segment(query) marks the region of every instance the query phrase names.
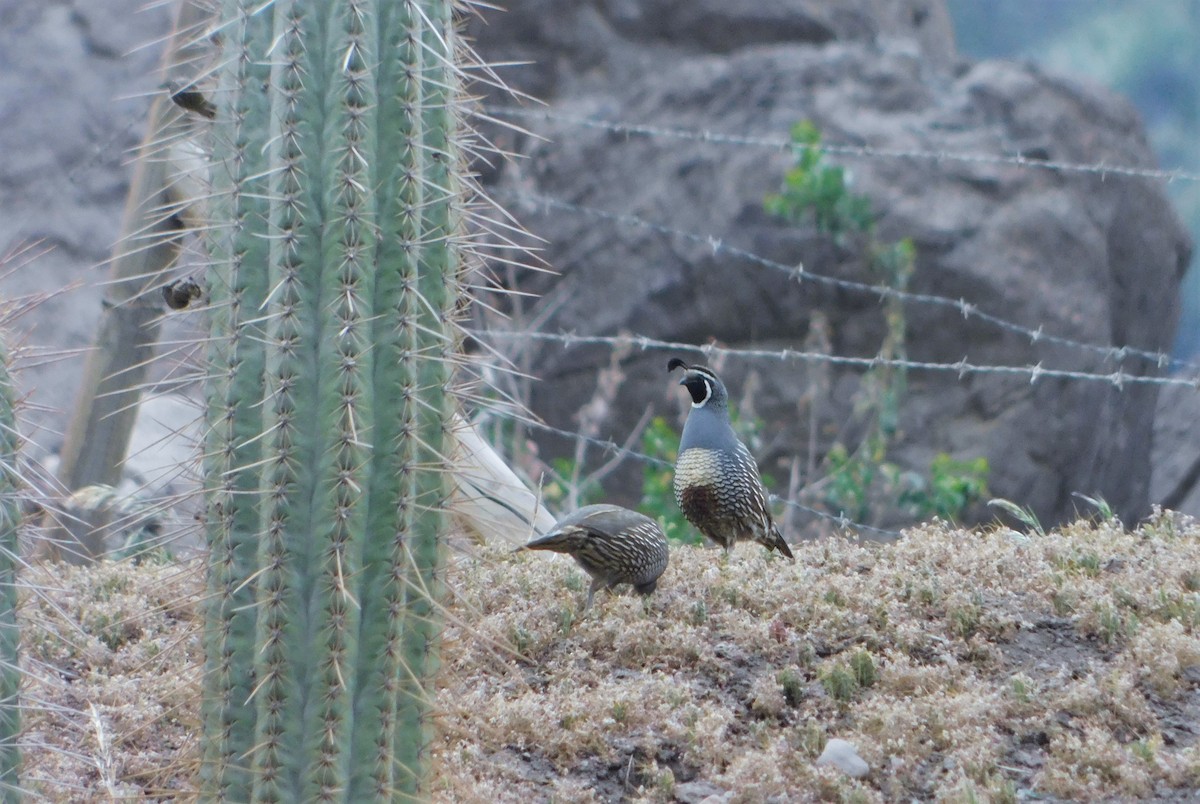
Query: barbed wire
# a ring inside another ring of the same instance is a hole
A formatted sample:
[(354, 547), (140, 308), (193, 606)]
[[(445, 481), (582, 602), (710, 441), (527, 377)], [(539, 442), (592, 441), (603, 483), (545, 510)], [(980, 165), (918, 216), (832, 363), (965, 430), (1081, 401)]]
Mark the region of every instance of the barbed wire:
[(667, 341), (636, 334), (611, 336), (597, 335), (582, 335), (573, 333), (519, 332), (468, 330), (469, 334), (479, 339), (526, 340), (557, 342), (565, 345), (606, 345), (616, 348), (634, 347), (643, 350), (652, 349), (676, 351), (698, 352), (708, 357), (716, 355), (756, 359), (817, 362), (868, 369), (882, 366), (914, 370), (957, 374), (960, 378), (974, 374), (994, 374), (1027, 376), (1031, 384), (1040, 379), (1062, 379), (1108, 383), (1121, 390), (1126, 385), (1180, 386), (1200, 391), (1200, 378), (1165, 377), (1130, 374), (1122, 371), (1095, 373), (1064, 369), (1046, 368), (1041, 365), (1019, 366), (975, 364), (964, 359), (953, 363), (944, 363), (897, 358), (841, 356), (827, 353), (792, 349), (772, 350), (751, 349)]
[[(1176, 181), (1200, 182), (1200, 173), (1176, 169), (1170, 170), (1098, 163), (1092, 164), (1040, 159), (1019, 155), (1003, 155), (935, 150), (874, 147), (822, 142), (813, 146), (825, 154), (863, 158), (878, 158), (1013, 166), (1060, 172), (1092, 174), (1105, 178), (1110, 175), (1161, 180), (1170, 183)], [(784, 151), (791, 149), (795, 144), (788, 138), (729, 134), (704, 130), (688, 129), (602, 119), (545, 110), (526, 109), (510, 106), (487, 105), (481, 109), (487, 116), (561, 123), (625, 135), (727, 145), (755, 147)]]
[[(582, 441), (600, 448), (607, 454), (614, 454), (661, 468), (673, 470), (675, 464), (665, 459), (650, 455), (619, 445), (613, 440), (594, 437), (577, 432), (558, 428), (524, 416), (517, 412), (503, 408), (489, 408), (485, 415), (517, 420), (527, 427), (574, 441)], [(843, 513), (837, 515), (811, 507), (790, 499), (768, 492), (771, 503), (780, 503), (833, 523), (840, 529), (862, 531), (889, 538), (898, 538), (903, 535), (900, 531), (888, 530), (852, 520)]]
[(769, 269), (782, 272), (802, 283), (808, 281), (845, 290), (954, 310), (966, 320), (976, 320), (1027, 338), (1032, 344), (1045, 343), (1092, 353), (1119, 364), (1131, 356), (1146, 361), (1161, 369), (1200, 370), (1200, 365), (1170, 357), (1166, 352), (1145, 350), (1134, 347), (1094, 344), (1046, 333), (1042, 326), (1031, 328), (986, 312), (962, 298), (957, 299), (933, 294), (914, 293), (883, 285), (855, 281), (808, 271), (802, 264), (789, 265), (766, 258), (742, 248), (726, 244), (721, 238), (690, 232), (645, 219), (629, 213), (621, 213), (577, 204), (548, 196), (502, 188), (494, 188), (490, 192), (497, 199), (507, 199), (548, 210), (559, 210), (607, 221), (624, 226), (638, 227), (664, 235), (703, 245), (717, 254), (737, 257)]

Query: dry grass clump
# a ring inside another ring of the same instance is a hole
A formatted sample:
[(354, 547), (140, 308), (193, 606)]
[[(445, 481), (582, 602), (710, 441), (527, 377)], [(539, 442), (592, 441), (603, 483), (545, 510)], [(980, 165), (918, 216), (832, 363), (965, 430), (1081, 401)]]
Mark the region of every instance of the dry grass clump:
[[(1130, 534), (1113, 523), (1077, 523), (1043, 538), (1000, 529), (965, 531), (930, 524), (887, 546), (832, 539), (797, 545), (795, 566), (771, 557), (756, 545), (741, 546), (727, 562), (719, 551), (677, 547), (655, 596), (600, 595), (590, 612), (579, 613), (587, 581), (567, 558), (497, 549), (454, 561), (442, 677), (434, 694), (439, 723), (434, 798), (449, 801), (672, 801), (683, 784), (730, 793), (732, 801), (885, 800), (1014, 801), (1032, 794), (1075, 799), (1188, 798), (1200, 787), (1200, 526), (1164, 513)], [(188, 788), (198, 711), (198, 573), (176, 567), (105, 564), (93, 569), (40, 568), (26, 577), (43, 590), (23, 607), (27, 659), (30, 668), (27, 778), (50, 800), (95, 800), (124, 795), (160, 797)], [(851, 741), (872, 771), (859, 781), (813, 763), (832, 736)]]
[[(799, 545), (794, 567), (747, 545), (725, 563), (716, 551), (676, 547), (657, 595), (604, 597), (584, 616), (576, 616), (584, 580), (569, 561), (495, 552), (459, 566), (452, 576), (460, 625), (450, 628), (447, 677), (438, 697), (443, 737), (438, 754), (446, 797), (470, 798), (503, 789), (515, 799), (671, 801), (674, 785), (699, 779), (732, 794), (735, 801), (841, 798), (866, 801), (899, 799), (1014, 800), (1028, 793), (1078, 798), (1186, 795), (1200, 787), (1200, 615), (1200, 528), (1165, 513), (1130, 534), (1114, 523), (1077, 523), (1041, 538), (1001, 529), (962, 532), (937, 524), (913, 530), (895, 545), (859, 544), (839, 538)], [(859, 782), (812, 763), (831, 736), (852, 741), (873, 771)]]
[(56, 564), (35, 566), (23, 572), (23, 603), (19, 613), (22, 635), (22, 664), (28, 678), (24, 687), (24, 785), (36, 798), (52, 801), (97, 801), (127, 798), (173, 798), (189, 788), (190, 759), (198, 728), (199, 605), (200, 575), (194, 567), (175, 564), (136, 564), (126, 561), (83, 567)]

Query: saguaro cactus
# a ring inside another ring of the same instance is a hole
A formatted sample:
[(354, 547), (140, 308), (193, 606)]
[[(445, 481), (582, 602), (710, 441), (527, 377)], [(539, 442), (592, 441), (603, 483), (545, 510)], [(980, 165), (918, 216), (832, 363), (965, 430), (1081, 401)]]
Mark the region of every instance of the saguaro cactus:
[(443, 469), (454, 410), (452, 375), (458, 344), (454, 315), (461, 305), (461, 170), (458, 142), (459, 73), (450, 3), (386, 0), (225, 0), (217, 27), (222, 44), (212, 142), (210, 297), (213, 305), (207, 475), (210, 558), (201, 785), (203, 798), (233, 801), (370, 801), (420, 795), (428, 735), (429, 676), (436, 665), (441, 548), (448, 483)]
[(19, 778), (21, 759), (18, 743), (20, 728), (20, 708), (19, 693), (21, 674), (18, 662), (19, 631), (16, 614), (18, 599), (16, 581), (18, 563), (18, 531), (20, 522), (18, 457), (19, 441), (14, 410), (15, 395), (8, 369), (8, 353), (0, 346), (0, 800), (12, 802), (21, 801)]

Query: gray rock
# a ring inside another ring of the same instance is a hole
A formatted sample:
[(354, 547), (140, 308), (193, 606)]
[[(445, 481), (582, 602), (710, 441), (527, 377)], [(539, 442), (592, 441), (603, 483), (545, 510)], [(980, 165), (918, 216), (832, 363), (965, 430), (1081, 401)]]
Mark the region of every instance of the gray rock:
[[(119, 229), (131, 172), (130, 153), (142, 139), (150, 94), (157, 89), (161, 39), (170, 28), (172, 4), (147, 4), (141, 0), (78, 0), (49, 3), (0, 0), (0, 153), (7, 155), (0, 163), (0, 256), (23, 243), (36, 243), (45, 253), (27, 266), (0, 277), (0, 292), (6, 298), (55, 293), (5, 334), (10, 346), (17, 338), (39, 349), (37, 365), (21, 373), (17, 381), (35, 405), (26, 414), (26, 432), (48, 450), (59, 446), (64, 416), (74, 401), (83, 359), (80, 353), (48, 362), (45, 350), (78, 350), (89, 346), (95, 334), (108, 259)], [(177, 338), (178, 333), (168, 329), (166, 337)]]
[(532, 66), (504, 69), (501, 74), (512, 86), (546, 100), (572, 95), (585, 87), (603, 89), (632, 83), (639, 86), (662, 63), (695, 54), (723, 54), (750, 47), (782, 43), (820, 45), (836, 40), (873, 43), (891, 39), (916, 41), (927, 59), (947, 64), (956, 58), (951, 20), (942, 0), (763, 0), (756, 2), (720, 0), (526, 0), (472, 21), (467, 31), (487, 60), (494, 62), (530, 62)]
[(709, 782), (702, 780), (697, 780), (689, 782), (679, 783), (674, 786), (673, 793), (675, 800), (687, 804), (701, 804), (706, 801), (712, 800), (718, 802), (728, 800), (730, 793)]
[[(561, 275), (529, 277), (522, 287), (545, 295), (532, 314), (547, 313), (544, 330), (613, 335), (625, 330), (664, 340), (768, 349), (802, 349), (818, 312), (828, 321), (835, 355), (876, 355), (886, 329), (878, 297), (795, 278), (711, 247), (716, 240), (788, 266), (801, 263), (812, 272), (871, 284), (862, 256), (805, 227), (780, 222), (762, 212), (763, 195), (776, 190), (791, 158), (765, 148), (621, 134), (552, 121), (533, 125), (546, 141), (501, 134), (497, 139), (528, 157), (487, 176), (497, 189), (545, 194), (699, 235), (693, 240), (621, 222), (504, 199), (508, 207), (546, 244), (541, 254)], [(747, 36), (738, 46), (715, 51), (677, 22), (661, 35), (634, 34), (588, 3), (574, 3), (573, 16), (535, 22), (524, 10), (510, 24), (539, 32), (531, 40), (503, 40), (504, 19), (481, 45), (486, 56), (532, 42), (561, 48), (560, 55), (531, 69), (558, 113), (757, 137), (783, 137), (795, 121), (811, 119), (832, 143), (954, 154), (1024, 154), (1033, 160), (1153, 167), (1153, 157), (1134, 109), (1114, 93), (1014, 63), (955, 61), (898, 29), (864, 36), (827, 24), (834, 38), (796, 36), (784, 42)], [(1158, 181), (1092, 172), (1061, 172), (992, 162), (843, 156), (856, 192), (870, 196), (883, 240), (912, 237), (919, 256), (910, 290), (967, 301), (1021, 327), (1101, 346), (1169, 349), (1178, 313), (1178, 286), (1191, 246)], [(937, 453), (989, 459), (991, 493), (1030, 506), (1045, 525), (1074, 517), (1073, 490), (1104, 498), (1128, 521), (1147, 513), (1155, 388), (991, 373), (968, 375), (911, 371), (890, 461), (923, 472)], [(768, 437), (759, 462), (782, 486), (794, 455), (807, 464), (811, 413), (816, 422), (817, 466), (836, 436), (852, 445), (864, 434), (849, 416), (862, 370), (738, 359), (722, 367), (727, 384), (738, 399), (752, 377), (755, 390), (749, 400)], [(954, 307), (907, 304), (908, 355), (916, 360), (1111, 372), (1117, 366), (1103, 353), (1058, 346), (964, 316)], [(533, 411), (554, 426), (574, 431), (576, 413), (593, 394), (595, 374), (611, 360), (608, 347), (547, 345), (534, 358)], [(679, 394), (664, 372), (667, 353), (634, 351), (622, 364), (626, 375), (602, 434), (622, 441), (647, 406), (673, 417)], [(639, 499), (641, 466), (633, 466), (609, 483), (610, 494), (626, 504)], [(725, 11), (730, 29), (757, 4), (729, 4)], [(568, 454), (574, 445), (547, 436), (542, 454)], [(1129, 374), (1157, 370), (1129, 357), (1120, 367)]]
[(867, 762), (858, 755), (856, 747), (851, 743), (845, 740), (837, 738), (832, 738), (827, 743), (816, 763), (819, 766), (831, 766), (854, 778), (863, 778), (871, 771)]
[[(745, 135), (781, 137), (796, 120), (813, 119), (830, 142), (958, 153), (1023, 153), (1034, 159), (1153, 166), (1141, 124), (1127, 103), (1110, 93), (1014, 64), (957, 60), (944, 4), (935, 0), (773, 0), (767, 2), (528, 0), (472, 26), (479, 50), (490, 60), (533, 59), (535, 66), (502, 69), (503, 77), (551, 102), (554, 111)], [(842, 157), (857, 190), (873, 198), (884, 237), (912, 236), (920, 254), (913, 290), (967, 299), (1004, 318), (1076, 339), (1159, 349), (1171, 344), (1179, 277), (1190, 247), (1159, 186), (1146, 180), (1112, 175), (1041, 171), (992, 163)], [(72, 0), (55, 4), (0, 0), (0, 152), (14, 156), (0, 163), (0, 252), (36, 239), (53, 248), (32, 266), (0, 279), (6, 298), (83, 284), (46, 302), (18, 325), (26, 343), (62, 349), (85, 348), (93, 338), (106, 259), (118, 229), (129, 177), (128, 152), (140, 141), (160, 50), (170, 22), (168, 7), (135, 0)], [(884, 331), (877, 299), (788, 278), (677, 237), (566, 214), (547, 215), (508, 203), (533, 231), (549, 240), (544, 257), (563, 274), (525, 282), (557, 307), (545, 328), (612, 335), (624, 329), (664, 339), (801, 349), (816, 311), (829, 318), (836, 354), (872, 356)], [(937, 452), (990, 459), (992, 494), (1029, 504), (1046, 524), (1073, 515), (1072, 490), (1104, 498), (1128, 519), (1146, 511), (1154, 390), (993, 375), (958, 377), (912, 372), (892, 461), (921, 470)], [(485, 172), (493, 188), (527, 188), (719, 239), (777, 261), (844, 278), (871, 282), (859, 259), (812, 231), (782, 224), (761, 212), (762, 196), (776, 189), (789, 158), (766, 149), (612, 135), (606, 131), (551, 124), (549, 144), (499, 131), (496, 141), (533, 159)], [(1103, 357), (1031, 344), (1026, 337), (962, 319), (955, 310), (909, 306), (909, 355), (918, 359), (1111, 371)], [(823, 374), (798, 363), (731, 362), (724, 371), (735, 394), (755, 374), (754, 412), (767, 422), (764, 468), (782, 482), (792, 455), (806, 459), (809, 409), (798, 403)], [(551, 424), (571, 430), (607, 350), (546, 348), (536, 357), (534, 410)], [(37, 407), (26, 416), (44, 450), (54, 449), (77, 386), (80, 359), (38, 363), (18, 379)], [(669, 416), (679, 396), (664, 374), (666, 355), (634, 353), (604, 433), (622, 439), (648, 405)], [(860, 374), (836, 369), (817, 401), (818, 459), (844, 424)], [(613, 501), (635, 502), (641, 485), (639, 466), (615, 477)], [(546, 440), (543, 455), (565, 454), (569, 446)]]
[(1165, 508), (1193, 516), (1200, 516), (1200, 395), (1192, 388), (1180, 386), (1168, 386), (1160, 390), (1154, 429), (1150, 494), (1152, 502), (1159, 503)]

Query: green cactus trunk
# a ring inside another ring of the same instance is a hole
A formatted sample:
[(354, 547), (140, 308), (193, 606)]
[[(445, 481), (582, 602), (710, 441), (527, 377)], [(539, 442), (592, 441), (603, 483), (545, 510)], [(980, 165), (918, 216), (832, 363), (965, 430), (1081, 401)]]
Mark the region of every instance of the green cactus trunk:
[(271, 70), (252, 51), (251, 43), (271, 34), (270, 14), (240, 14), (242, 3), (226, 2), (223, 12), (229, 26), (220, 84), (228, 96), (228, 124), (219, 133), (221, 145), (212, 156), (221, 169), (213, 170), (214, 191), (209, 204), (214, 223), (210, 246), (212, 261), (208, 283), (212, 309), (207, 414), (209, 428), (205, 454), (209, 555), (207, 624), (204, 637), (205, 671), (202, 712), (204, 731), (201, 784), (214, 798), (249, 789), (248, 752), (254, 728), (254, 709), (246, 705), (253, 692), (256, 613), (253, 582), (259, 541), (265, 347), (262, 309), (267, 295), (269, 244), (263, 232), (268, 212), (266, 174), (270, 167), (262, 141), (271, 115), (268, 95), (253, 90), (268, 81)]
[(19, 558), (18, 535), (20, 524), (19, 494), (21, 487), (18, 465), (19, 439), (16, 426), (15, 405), (16, 396), (8, 369), (8, 353), (0, 347), (0, 801), (17, 802), (21, 801), (20, 774), (21, 757), (18, 742), (21, 726), (19, 693), (21, 678), (19, 663), (19, 627), (17, 621), (18, 598), (16, 580)]
[(452, 373), (458, 346), (454, 316), (461, 298), (460, 170), (456, 133), (459, 75), (454, 63), (454, 30), (449, 3), (334, 0), (225, 1), (221, 25), (223, 53), (212, 153), (214, 186), (210, 288), (213, 304), (207, 478), (210, 557), (201, 796), (232, 801), (392, 800), (422, 795), (429, 733), (430, 676), (436, 667), (441, 549), (445, 522), (447, 434), (454, 408)]

